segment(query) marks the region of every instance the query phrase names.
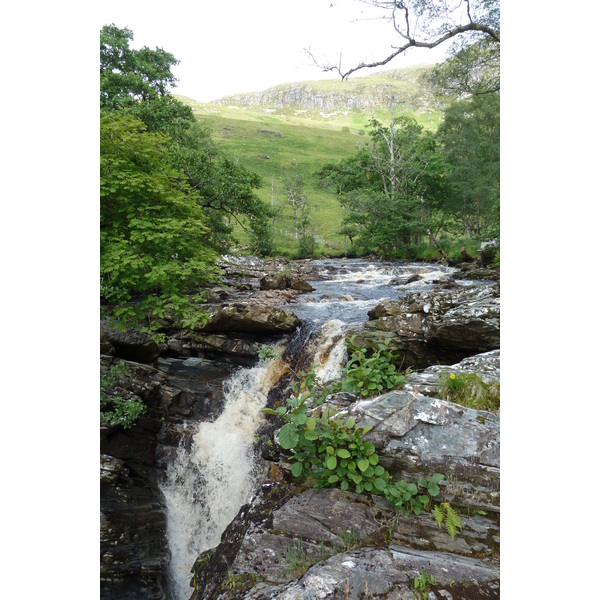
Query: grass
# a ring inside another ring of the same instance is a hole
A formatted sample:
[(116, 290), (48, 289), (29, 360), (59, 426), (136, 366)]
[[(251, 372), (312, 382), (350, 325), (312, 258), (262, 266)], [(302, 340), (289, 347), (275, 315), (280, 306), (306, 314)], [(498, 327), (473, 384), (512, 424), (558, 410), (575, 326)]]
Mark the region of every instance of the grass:
[(469, 408), (494, 412), (498, 411), (500, 407), (500, 383), (496, 382), (488, 383), (484, 382), (480, 376), (476, 374), (452, 373), (442, 373), (440, 376), (439, 388), (440, 386), (440, 397), (445, 400), (449, 400)]
[[(178, 98), (192, 107), (197, 118), (211, 129), (213, 138), (225, 153), (236, 158), (241, 165), (261, 176), (263, 186), (256, 192), (260, 199), (279, 210), (275, 225), (274, 240), (278, 255), (293, 256), (298, 247), (292, 208), (286, 205), (283, 179), (286, 171), (296, 168), (303, 177), (313, 220), (317, 254), (342, 255), (349, 247), (349, 241), (338, 233), (343, 216), (343, 209), (334, 195), (321, 188), (315, 180), (315, 173), (327, 163), (337, 161), (352, 154), (369, 140), (365, 128), (373, 116), (384, 123), (389, 122), (391, 114), (386, 102), (393, 98), (395, 114), (408, 113), (426, 128), (436, 130), (441, 120), (444, 101), (435, 97), (422, 77), (429, 67), (410, 67), (342, 81), (336, 79), (280, 85), (261, 93), (271, 103), (257, 104), (259, 94), (242, 94), (222, 99), (217, 103), (202, 103), (183, 97)], [(337, 108), (319, 110), (303, 105), (282, 104), (279, 99), (292, 88), (303, 90), (304, 96), (335, 94)], [(373, 104), (369, 109), (347, 108), (349, 100), (367, 98)], [(240, 229), (238, 237), (242, 246), (248, 241)]]

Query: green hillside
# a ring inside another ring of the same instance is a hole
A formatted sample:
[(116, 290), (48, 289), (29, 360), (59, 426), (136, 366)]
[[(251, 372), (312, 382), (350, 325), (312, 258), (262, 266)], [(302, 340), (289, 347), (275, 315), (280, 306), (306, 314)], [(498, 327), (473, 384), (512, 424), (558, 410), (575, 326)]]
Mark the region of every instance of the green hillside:
[[(351, 154), (367, 142), (366, 126), (373, 116), (384, 123), (389, 122), (393, 105), (394, 114), (409, 114), (425, 127), (434, 130), (438, 127), (445, 101), (433, 95), (425, 77), (430, 67), (413, 67), (399, 71), (395, 70), (346, 81), (330, 80), (283, 85), (261, 92), (232, 96), (210, 103), (201, 103), (178, 95), (180, 100), (192, 107), (198, 119), (211, 129), (213, 138), (225, 153), (236, 158), (240, 164), (262, 176), (263, 186), (257, 193), (261, 199), (279, 209), (275, 222), (274, 242), (279, 253), (293, 255), (297, 246), (292, 208), (286, 205), (282, 182), (285, 172), (294, 168), (303, 175), (320, 255), (344, 253), (346, 241), (338, 234), (343, 210), (333, 195), (320, 188), (314, 180), (314, 173), (328, 162), (334, 162)], [(241, 244), (246, 243), (241, 230), (239, 236)]]

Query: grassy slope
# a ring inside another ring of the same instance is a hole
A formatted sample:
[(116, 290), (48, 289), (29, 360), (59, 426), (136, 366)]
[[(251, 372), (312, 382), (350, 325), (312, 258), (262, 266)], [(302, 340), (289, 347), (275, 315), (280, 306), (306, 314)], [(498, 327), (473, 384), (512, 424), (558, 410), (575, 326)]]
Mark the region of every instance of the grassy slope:
[[(384, 123), (390, 121), (390, 109), (382, 105), (366, 110), (340, 108), (326, 111), (313, 110), (295, 106), (276, 108), (272, 105), (244, 105), (231, 99), (224, 99), (224, 104), (206, 104), (182, 97), (178, 97), (193, 108), (197, 118), (211, 128), (213, 138), (225, 153), (236, 157), (243, 166), (262, 176), (263, 186), (257, 193), (262, 200), (281, 209), (275, 223), (275, 246), (279, 253), (294, 254), (297, 244), (294, 235), (294, 221), (291, 207), (286, 206), (282, 182), (284, 173), (295, 166), (304, 176), (317, 238), (322, 252), (336, 254), (344, 251), (345, 239), (337, 234), (344, 213), (334, 195), (319, 188), (313, 176), (326, 162), (335, 162), (350, 154), (369, 141), (364, 128), (373, 116)], [(441, 104), (433, 100), (428, 92), (423, 90), (418, 78), (421, 69), (411, 68), (342, 82), (330, 80), (289, 85), (310, 87), (314, 93), (373, 94), (382, 88), (399, 98), (394, 114), (409, 113), (428, 129), (436, 130), (441, 118)], [(244, 243), (243, 231), (239, 233), (240, 242)]]

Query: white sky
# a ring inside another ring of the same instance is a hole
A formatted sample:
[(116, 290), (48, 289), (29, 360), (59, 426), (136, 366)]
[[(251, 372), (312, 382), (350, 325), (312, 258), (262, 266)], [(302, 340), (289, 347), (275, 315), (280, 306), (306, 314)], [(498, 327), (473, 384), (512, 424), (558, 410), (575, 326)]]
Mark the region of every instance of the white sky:
[[(165, 2), (130, 0), (109, 0), (96, 4), (97, 30), (108, 23), (130, 28), (134, 34), (133, 47), (160, 47), (174, 55), (181, 63), (172, 70), (179, 81), (174, 92), (201, 101), (210, 101), (230, 94), (262, 90), (281, 83), (337, 77), (321, 72), (302, 49), (310, 47), (315, 55), (336, 64), (341, 51), (344, 67), (349, 68), (362, 61), (380, 60), (391, 53), (391, 45), (399, 40), (390, 23), (383, 21), (383, 13), (354, 0), (201, 0), (195, 2), (176, 0)], [(445, 50), (412, 49), (407, 56), (398, 57), (384, 68), (400, 68), (411, 65), (437, 62), (443, 59)], [(369, 75), (375, 71), (367, 68), (355, 76)], [(363, 20), (375, 16), (376, 20)]]

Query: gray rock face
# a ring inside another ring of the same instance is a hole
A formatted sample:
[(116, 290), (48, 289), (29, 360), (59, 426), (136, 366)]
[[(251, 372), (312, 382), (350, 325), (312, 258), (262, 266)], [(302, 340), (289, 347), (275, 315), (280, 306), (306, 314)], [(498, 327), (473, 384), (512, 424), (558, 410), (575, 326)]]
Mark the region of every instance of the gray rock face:
[(424, 368), (434, 363), (451, 364), (469, 356), (500, 348), (500, 315), (499, 296), (496, 286), (483, 285), (476, 287), (456, 287), (421, 293), (408, 293), (397, 301), (385, 300), (369, 312), (369, 321), (351, 332), (356, 335), (355, 345), (373, 348), (386, 339), (390, 339), (390, 349), (399, 355), (402, 367)]
[(436, 397), (439, 393), (440, 373), (451, 373), (474, 374), (479, 375), (484, 383), (488, 384), (500, 381), (500, 350), (493, 350), (488, 352), (469, 357), (453, 365), (434, 365), (420, 372), (414, 372), (410, 374), (404, 389), (408, 391), (413, 391), (423, 395)]
[[(374, 428), (366, 436), (376, 447), (380, 462), (396, 479), (411, 481), (439, 472), (445, 475), (438, 502), (447, 501), (460, 514), (461, 528), (453, 539), (436, 522), (431, 512), (403, 515), (394, 510), (383, 496), (361, 495), (335, 488), (297, 490), (287, 484), (266, 484), (253, 504), (244, 508), (222, 537), (223, 543), (199, 559), (193, 570), (199, 574), (191, 599), (243, 598), (255, 600), (321, 598), (342, 599), (355, 598), (414, 599), (414, 578), (424, 573), (434, 576), (436, 583), (430, 587), (430, 598), (471, 599), (499, 598), (499, 417), (488, 412), (469, 409), (418, 393), (418, 386), (431, 384), (427, 377), (439, 375), (432, 366), (431, 372), (421, 378), (415, 374), (411, 389), (391, 392), (372, 399), (344, 403), (345, 411), (353, 415), (362, 426), (370, 425)], [(492, 379), (499, 376), (499, 354), (491, 352), (465, 360), (447, 369), (481, 373)], [(278, 488), (289, 491), (273, 496)]]
[(312, 599), (323, 598), (357, 600), (368, 598), (385, 598), (389, 600), (413, 599), (414, 579), (424, 572), (435, 577), (436, 584), (430, 588), (434, 598), (467, 599), (499, 598), (499, 570), (496, 566), (483, 564), (479, 561), (445, 553), (423, 553), (403, 546), (391, 545), (387, 549), (365, 548), (340, 554), (313, 567), (298, 580), (284, 586), (258, 588), (245, 595), (245, 599), (265, 600), (272, 597), (282, 600)]
[(255, 304), (245, 304), (239, 303), (221, 307), (211, 314), (211, 321), (200, 330), (206, 332), (233, 332), (271, 334), (290, 332), (300, 325), (300, 320), (291, 311), (273, 307), (267, 307)]
[(427, 397), (400, 390), (373, 399), (356, 402), (349, 412), (360, 416), (359, 423), (374, 427), (365, 437), (375, 444), (382, 463), (394, 474), (410, 473), (420, 476), (436, 471), (447, 474), (460, 473), (460, 480), (476, 486), (484, 486), (487, 492), (496, 492), (499, 488), (499, 418), (491, 413), (469, 409), (453, 403)]
[[(264, 499), (259, 498), (255, 505), (243, 508), (237, 525), (224, 533), (222, 545), (199, 558), (193, 570), (199, 574), (191, 599), (240, 598), (263, 600), (270, 598), (411, 598), (414, 578), (424, 572), (436, 578), (438, 598), (499, 598), (499, 568), (485, 539), (497, 537), (497, 525), (481, 516), (462, 516), (462, 529), (454, 541), (438, 527), (430, 514), (400, 516), (383, 498), (358, 495), (336, 489), (305, 490), (290, 499), (283, 498), (266, 511)], [(241, 522), (246, 523), (241, 535), (238, 528)], [(227, 582), (237, 582), (236, 587), (229, 589)], [(454, 595), (444, 596), (442, 590)]]

